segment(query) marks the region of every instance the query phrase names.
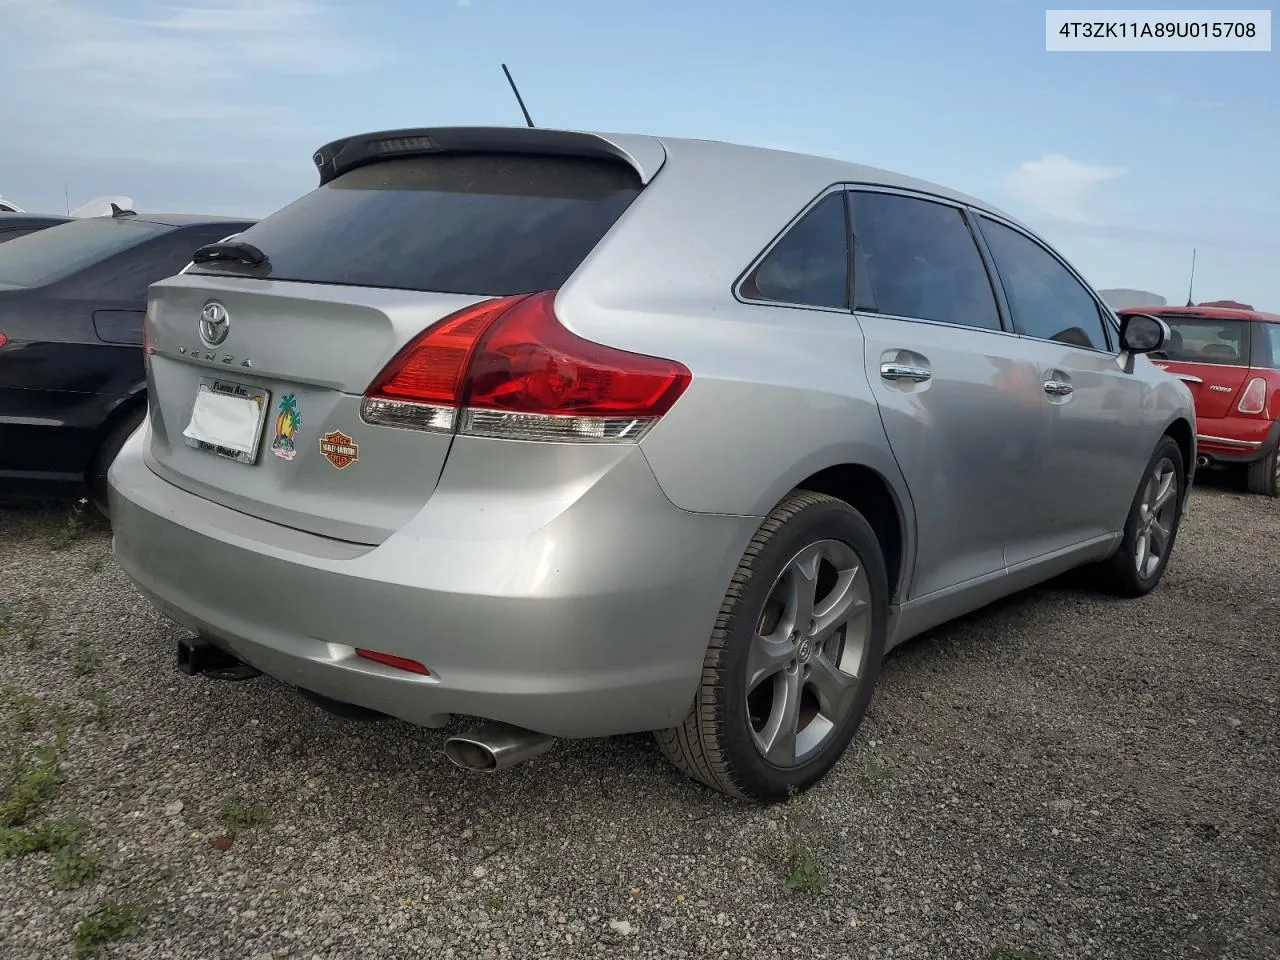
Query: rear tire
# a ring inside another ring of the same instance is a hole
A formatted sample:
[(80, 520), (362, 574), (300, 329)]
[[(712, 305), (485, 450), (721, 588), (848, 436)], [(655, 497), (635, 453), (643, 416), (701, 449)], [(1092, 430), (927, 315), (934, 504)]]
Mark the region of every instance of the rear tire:
[(1113, 556), (1098, 568), (1098, 585), (1103, 591), (1127, 598), (1137, 598), (1150, 592), (1159, 583), (1174, 547), (1185, 501), (1186, 475), (1183, 457), (1177, 443), (1171, 437), (1163, 436), (1152, 454), (1133, 499), (1120, 545)]
[(1272, 450), (1264, 459), (1248, 465), (1247, 470), (1247, 485), (1250, 493), (1274, 498), (1280, 496), (1280, 448)]
[(124, 444), (145, 419), (148, 410), (144, 402), (126, 413), (122, 419), (112, 427), (95, 453), (86, 477), (86, 484), (90, 500), (104, 516), (109, 516), (107, 475), (111, 464)]
[(883, 555), (874, 532), (862, 515), (843, 501), (821, 494), (796, 490), (759, 526), (733, 576), (711, 637), (694, 703), (681, 726), (654, 732), (662, 752), (684, 773), (728, 795), (763, 801), (781, 800), (820, 781), (842, 757), (866, 713), (880, 669), (887, 630), (888, 585)]

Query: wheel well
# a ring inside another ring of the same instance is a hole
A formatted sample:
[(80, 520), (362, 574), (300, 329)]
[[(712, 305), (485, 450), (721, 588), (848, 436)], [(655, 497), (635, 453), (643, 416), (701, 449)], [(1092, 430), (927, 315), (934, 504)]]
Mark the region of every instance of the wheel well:
[(1189, 476), (1194, 468), (1193, 455), (1193, 434), (1189, 423), (1183, 419), (1176, 419), (1165, 429), (1164, 434), (1171, 437), (1178, 445), (1184, 461), (1184, 468)]
[(116, 406), (98, 428), (89, 461), (86, 465), (86, 471), (92, 470), (96, 463), (103, 444), (117, 425), (136, 412), (140, 408), (145, 412), (147, 405), (147, 394), (144, 390), (131, 396)]
[(853, 464), (841, 464), (824, 469), (797, 484), (797, 488), (828, 495), (842, 500), (861, 512), (874, 531), (880, 545), (886, 566), (890, 597), (896, 596), (902, 573), (903, 545), (902, 521), (897, 501), (886, 481), (875, 471), (867, 467)]

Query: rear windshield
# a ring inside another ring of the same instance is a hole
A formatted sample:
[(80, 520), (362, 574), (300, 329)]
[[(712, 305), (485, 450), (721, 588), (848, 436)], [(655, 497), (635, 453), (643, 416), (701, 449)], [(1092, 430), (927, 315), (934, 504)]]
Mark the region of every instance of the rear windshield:
[(24, 235), (0, 244), (0, 284), (13, 287), (38, 287), (66, 277), (84, 268), (150, 239), (171, 228), (162, 225), (126, 218), (93, 218), (64, 223)]
[(1173, 361), (1248, 366), (1250, 362), (1250, 323), (1244, 320), (1222, 319), (1173, 315), (1161, 316), (1170, 327), (1172, 337), (1156, 356)]
[(268, 258), (268, 264), (258, 268), (223, 261), (197, 265), (191, 272), (245, 275), (295, 281), (496, 296), (534, 292), (562, 286), (642, 189), (637, 174), (623, 163), (569, 157), (471, 154), (396, 159), (358, 168), (313, 191), (244, 232), (237, 239), (258, 247)]

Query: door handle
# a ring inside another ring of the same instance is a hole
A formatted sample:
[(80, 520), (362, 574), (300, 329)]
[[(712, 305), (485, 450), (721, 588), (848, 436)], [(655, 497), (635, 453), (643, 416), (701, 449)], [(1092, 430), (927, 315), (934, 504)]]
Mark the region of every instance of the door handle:
[(931, 371), (926, 367), (890, 362), (881, 363), (880, 371), (881, 377), (888, 380), (919, 382), (931, 380)]
[(1070, 383), (1056, 380), (1049, 380), (1044, 383), (1043, 388), (1045, 393), (1052, 396), (1068, 396), (1072, 394), (1074, 389)]
[(1188, 383), (1199, 384), (1203, 383), (1202, 379), (1194, 375), (1182, 373), (1175, 374), (1178, 378)]

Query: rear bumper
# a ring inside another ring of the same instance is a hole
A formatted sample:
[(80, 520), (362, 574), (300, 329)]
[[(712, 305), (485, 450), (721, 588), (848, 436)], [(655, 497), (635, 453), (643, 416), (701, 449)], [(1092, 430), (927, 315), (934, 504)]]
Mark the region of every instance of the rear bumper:
[(1246, 464), (1265, 459), (1280, 443), (1280, 421), (1270, 421), (1244, 417), (1228, 417), (1215, 419), (1200, 419), (1197, 424), (1197, 453), (1212, 462), (1227, 464)]
[[(432, 500), (407, 526), (375, 548), (315, 536), (244, 515), (179, 489), (155, 475), (145, 463), (146, 428), (128, 442), (110, 470), (112, 523), (117, 561), (153, 602), (181, 624), (212, 639), (269, 676), (306, 690), (423, 725), (441, 725), (452, 713), (499, 720), (560, 737), (601, 736), (667, 727), (681, 721), (694, 695), (711, 629), (733, 569), (759, 521), (751, 518), (694, 514), (678, 509), (663, 496), (641, 452), (634, 448), (582, 490), (545, 490), (561, 500), (551, 521), (523, 531), (517, 515), (539, 491), (528, 491), (503, 503), (449, 488), (456, 450)], [(432, 672), (427, 678), (356, 657), (357, 645), (420, 661)], [(496, 536), (493, 522), (469, 539), (465, 514), (479, 510), (510, 518), (508, 536)]]

